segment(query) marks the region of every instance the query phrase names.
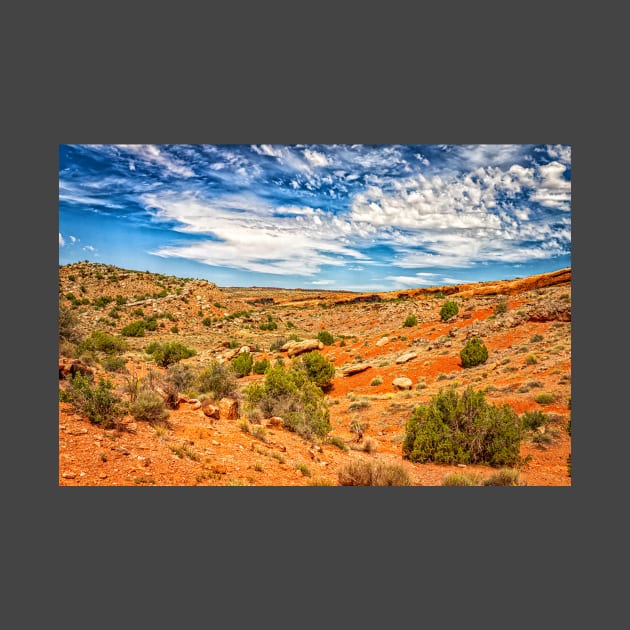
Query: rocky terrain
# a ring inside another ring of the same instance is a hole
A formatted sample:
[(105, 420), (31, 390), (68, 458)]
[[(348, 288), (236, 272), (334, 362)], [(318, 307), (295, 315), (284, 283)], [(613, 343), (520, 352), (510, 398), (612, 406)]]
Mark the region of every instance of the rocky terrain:
[[(126, 414), (115, 428), (104, 428), (79, 413), (59, 396), (59, 486), (203, 485), (296, 486), (339, 485), (339, 473), (353, 461), (392, 463), (403, 467), (414, 486), (440, 486), (448, 474), (465, 470), (486, 478), (497, 471), (486, 465), (415, 464), (401, 457), (406, 423), (415, 407), (426, 403), (443, 388), (454, 387), (460, 392), (469, 386), (484, 391), (489, 404), (507, 404), (519, 414), (539, 409), (552, 419), (545, 427), (522, 440), (518, 483), (529, 486), (570, 486), (571, 437), (569, 431), (571, 384), (571, 269), (509, 281), (375, 293), (361, 293), (249, 287), (219, 287), (208, 281), (120, 269), (109, 265), (84, 262), (59, 267), (59, 307), (75, 316), (77, 334), (84, 339), (97, 329), (126, 340), (120, 369), (113, 372), (99, 352), (78, 352), (76, 343), (59, 341), (60, 390), (67, 390), (69, 372), (83, 369), (95, 379), (107, 378), (123, 401), (130, 381), (158, 377), (165, 372), (145, 350), (151, 342), (178, 341), (196, 352), (179, 362), (199, 370), (215, 359), (226, 364), (247, 346), (255, 362), (266, 358), (273, 364), (280, 356), (287, 366), (301, 350), (287, 342), (308, 341), (336, 366), (333, 380), (326, 393), (332, 429), (325, 440), (310, 441), (287, 429), (275, 418), (261, 418), (258, 431), (243, 421), (242, 404), (231, 410), (210, 400), (220, 410), (211, 415), (195, 392), (182, 392), (164, 425), (158, 426)], [(462, 368), (460, 352), (467, 339), (479, 336), (488, 349), (488, 361), (474, 367)], [(125, 326), (151, 318), (155, 325), (141, 336), (120, 336)], [(443, 322), (439, 312), (446, 299), (458, 304), (458, 314)], [(264, 374), (251, 373), (237, 380), (240, 391), (251, 382), (264, 380)], [(329, 346), (316, 339), (323, 330), (333, 335)], [(415, 317), (414, 325), (404, 325), (411, 315)]]

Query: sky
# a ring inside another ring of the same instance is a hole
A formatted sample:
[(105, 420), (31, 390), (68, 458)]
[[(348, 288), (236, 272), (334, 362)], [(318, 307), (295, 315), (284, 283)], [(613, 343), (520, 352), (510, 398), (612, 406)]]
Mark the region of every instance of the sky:
[(59, 145), (59, 265), (88, 260), (133, 270), (208, 280), (224, 287), (276, 287), (326, 290), (385, 291), (518, 278), (571, 266), (571, 145), (542, 144), (440, 145), (259, 144), (255, 145), (118, 145)]

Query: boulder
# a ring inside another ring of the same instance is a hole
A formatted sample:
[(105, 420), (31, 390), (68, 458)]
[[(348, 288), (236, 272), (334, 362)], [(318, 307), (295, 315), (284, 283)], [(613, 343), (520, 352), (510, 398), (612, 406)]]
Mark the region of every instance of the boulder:
[(306, 352), (323, 349), (324, 343), (316, 339), (311, 339), (298, 342), (289, 342), (282, 346), (281, 350), (286, 350), (288, 353), (288, 357), (294, 357)]
[(201, 408), (205, 416), (209, 417), (213, 419), (220, 419), (220, 408), (210, 399), (204, 399), (201, 403)]
[(405, 363), (417, 357), (417, 353), (413, 352), (409, 352), (400, 356), (396, 359), (396, 363), (399, 364)]
[(356, 363), (354, 364), (350, 364), (341, 368), (341, 373), (345, 376), (349, 376), (358, 373), (362, 372), (372, 367), (372, 365), (365, 363)]
[(407, 377), (398, 377), (393, 380), (392, 384), (396, 389), (405, 390), (410, 390), (413, 384), (412, 380)]
[(225, 419), (237, 419), (239, 416), (239, 405), (237, 400), (229, 397), (225, 397), (220, 400), (218, 404), (219, 410), (219, 414), (220, 418)]

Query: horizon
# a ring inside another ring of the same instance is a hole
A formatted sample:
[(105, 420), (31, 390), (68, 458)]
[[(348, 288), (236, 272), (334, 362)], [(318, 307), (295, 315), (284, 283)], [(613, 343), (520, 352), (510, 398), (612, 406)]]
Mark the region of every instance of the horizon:
[(59, 265), (88, 262), (212, 282), (222, 287), (302, 289), (316, 291), (385, 292), (509, 280), (571, 268), (571, 145), (287, 145), (238, 145), (59, 145)]

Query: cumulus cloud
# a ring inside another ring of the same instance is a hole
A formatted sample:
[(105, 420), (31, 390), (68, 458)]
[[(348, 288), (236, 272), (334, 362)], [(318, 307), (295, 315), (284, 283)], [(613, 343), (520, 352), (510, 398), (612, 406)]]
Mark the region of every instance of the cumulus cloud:
[(571, 182), (563, 177), (567, 167), (559, 162), (553, 161), (548, 164), (544, 165), (539, 168), (539, 175), (540, 183), (537, 189), (531, 196), (531, 200), (539, 203), (545, 206), (567, 211), (571, 209), (570, 203), (571, 199)]
[(94, 247), (90, 245), (87, 245), (82, 248), (85, 251), (94, 252), (96, 251)]
[(564, 164), (571, 164), (571, 146), (565, 145), (548, 145), (546, 148), (547, 152), (550, 157), (559, 161)]
[(329, 161), (327, 157), (322, 153), (317, 151), (306, 149), (303, 153), (305, 157), (311, 165), (318, 167), (325, 166), (329, 165)]

